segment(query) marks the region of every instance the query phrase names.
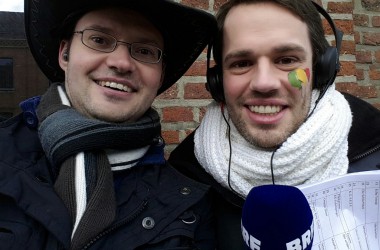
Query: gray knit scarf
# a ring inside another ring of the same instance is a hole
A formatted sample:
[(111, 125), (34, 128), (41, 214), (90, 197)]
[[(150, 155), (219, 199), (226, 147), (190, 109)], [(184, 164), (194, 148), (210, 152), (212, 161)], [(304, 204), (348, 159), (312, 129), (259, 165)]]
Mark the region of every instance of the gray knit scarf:
[(42, 97), (37, 110), (37, 115), (39, 119), (39, 135), (43, 149), (52, 165), (54, 172), (58, 174), (54, 187), (68, 209), (73, 221), (73, 227), (71, 245), (71, 249), (81, 249), (91, 239), (112, 224), (116, 214), (116, 205), (111, 166), (106, 153), (110, 150), (127, 151), (135, 151), (141, 148), (145, 150), (161, 132), (159, 116), (152, 108), (139, 120), (133, 123), (115, 124), (87, 118), (80, 114), (74, 109), (70, 107), (63, 87), (58, 84), (52, 84)]

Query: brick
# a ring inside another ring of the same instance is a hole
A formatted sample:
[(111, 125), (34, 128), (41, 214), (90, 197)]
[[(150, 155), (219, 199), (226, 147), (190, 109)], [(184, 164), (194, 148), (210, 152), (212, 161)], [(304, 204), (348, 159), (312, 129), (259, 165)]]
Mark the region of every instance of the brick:
[(373, 65), (371, 66), (370, 67), (369, 76), (371, 80), (380, 80), (380, 66), (378, 65)]
[(379, 50), (375, 52), (375, 62), (380, 63), (380, 50)]
[(372, 26), (375, 27), (380, 27), (380, 16), (376, 16), (372, 17)]
[(162, 118), (163, 122), (185, 122), (194, 121), (193, 117), (194, 117), (192, 110), (192, 108), (184, 107), (167, 107), (162, 109)]
[(337, 83), (336, 85), (336, 89), (341, 92), (349, 93), (350, 94), (355, 95), (356, 92), (358, 87), (358, 84), (354, 83)]
[(363, 43), (367, 45), (380, 45), (380, 31), (378, 32), (363, 32)]
[(355, 31), (354, 34), (354, 39), (356, 44), (361, 44), (361, 37), (360, 32)]
[(337, 28), (338, 28), (346, 35), (350, 35), (354, 34), (354, 26), (352, 21), (350, 20), (335, 20), (334, 23), (335, 23)]
[[(348, 20), (334, 20), (334, 22), (337, 28), (342, 31), (345, 35), (354, 34), (354, 26), (352, 21)], [(322, 21), (325, 32), (328, 35), (332, 35), (333, 33), (332, 29), (329, 24), (327, 20), (323, 19)]]
[(376, 98), (377, 96), (377, 91), (375, 87), (373, 86), (359, 86), (359, 87), (356, 93), (360, 98)]
[(178, 97), (178, 86), (179, 85), (175, 84), (173, 85), (168, 89), (164, 92), (160, 94), (157, 98), (158, 99), (177, 99)]
[(364, 70), (362, 69), (356, 69), (356, 74), (357, 80), (364, 80), (365, 79), (364, 76)]
[(206, 69), (207, 71), (206, 61), (197, 61), (193, 63), (193, 64), (187, 71), (184, 75), (187, 76), (206, 76)]
[(370, 51), (357, 51), (356, 53), (356, 57), (357, 63), (372, 63), (372, 55)]
[(179, 131), (171, 130), (167, 131), (162, 131), (162, 136), (164, 139), (166, 144), (178, 144), (180, 142), (179, 137)]
[(339, 91), (344, 92), (351, 94), (360, 98), (376, 98), (377, 96), (377, 91), (375, 87), (373, 86), (359, 86), (358, 84), (354, 83), (340, 83), (336, 85), (336, 89)]
[(187, 99), (210, 99), (211, 97), (210, 93), (206, 90), (205, 83), (189, 83), (185, 85), (184, 94), (184, 98)]
[(342, 61), (344, 62), (340, 62), (341, 66), (341, 68), (339, 72), (338, 73), (339, 76), (348, 76), (355, 75), (356, 73), (356, 69), (355, 62), (350, 62)]
[(327, 8), (328, 12), (337, 13), (345, 13), (349, 14), (352, 13), (353, 9), (353, 4), (350, 2), (329, 2)]
[(202, 9), (204, 10), (208, 10), (209, 6), (209, 1), (207, 0), (182, 0), (181, 3), (186, 5), (189, 6)]
[(341, 52), (339, 52), (343, 55), (344, 54), (355, 54), (356, 46), (355, 42), (353, 41), (347, 41), (343, 40), (342, 43), (341, 48)]
[(362, 4), (362, 5), (366, 10), (371, 11), (380, 11), (380, 5), (379, 0), (361, 0)]
[(364, 14), (354, 14), (353, 16), (354, 24), (357, 26), (368, 27), (369, 23), (369, 16)]

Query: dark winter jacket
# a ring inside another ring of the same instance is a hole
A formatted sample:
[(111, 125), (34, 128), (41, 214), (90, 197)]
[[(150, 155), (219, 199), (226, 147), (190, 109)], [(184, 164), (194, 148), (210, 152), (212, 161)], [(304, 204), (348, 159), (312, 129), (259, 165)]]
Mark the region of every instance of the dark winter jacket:
[[(169, 161), (174, 167), (189, 177), (201, 182), (212, 186), (211, 194), (214, 214), (216, 218), (216, 238), (218, 250), (235, 250), (244, 249), (243, 240), (241, 232), (241, 213), (244, 200), (222, 186), (211, 177), (199, 164), (194, 154), (194, 131), (172, 152)], [(354, 172), (380, 169), (380, 111), (376, 109), (371, 105), (360, 99), (348, 94), (344, 94), (350, 105), (353, 117), (353, 123), (350, 131), (348, 140), (349, 144), (348, 154), (349, 162), (349, 172)]]
[[(167, 164), (160, 165), (142, 164), (114, 175), (117, 205), (117, 214), (116, 219), (110, 227), (92, 240), (86, 249), (214, 249), (210, 205), (206, 195), (208, 187), (198, 183), (180, 174)], [(70, 244), (72, 221), (66, 208), (53, 189), (54, 177), (47, 159), (42, 149), (36, 129), (32, 126), (28, 126), (22, 114), (0, 123), (0, 249), (25, 250), (23, 249), (40, 250), (68, 249)], [(156, 145), (150, 150), (147, 157), (156, 150), (162, 150), (162, 145)]]

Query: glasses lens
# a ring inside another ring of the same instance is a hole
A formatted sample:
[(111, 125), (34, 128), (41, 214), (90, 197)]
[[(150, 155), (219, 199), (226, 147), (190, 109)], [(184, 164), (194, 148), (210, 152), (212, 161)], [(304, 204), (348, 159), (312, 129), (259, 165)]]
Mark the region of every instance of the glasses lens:
[(141, 43), (132, 43), (131, 46), (131, 56), (137, 60), (144, 62), (152, 63), (156, 63), (160, 61), (162, 53), (160, 49), (152, 45)]
[(113, 51), (114, 48), (116, 43), (116, 39), (113, 37), (105, 33), (99, 31), (87, 29), (83, 31), (82, 43), (92, 49), (105, 52), (109, 52)]
[[(84, 45), (92, 49), (99, 51), (108, 53), (114, 51), (115, 47), (118, 42), (114, 37), (110, 35), (100, 31), (90, 29), (86, 29), (82, 32), (82, 41)], [(126, 42), (119, 41), (129, 47), (132, 58), (142, 62), (151, 63), (158, 63), (161, 59), (162, 55), (162, 51), (158, 48), (152, 45), (141, 43), (134, 43), (130, 44)]]

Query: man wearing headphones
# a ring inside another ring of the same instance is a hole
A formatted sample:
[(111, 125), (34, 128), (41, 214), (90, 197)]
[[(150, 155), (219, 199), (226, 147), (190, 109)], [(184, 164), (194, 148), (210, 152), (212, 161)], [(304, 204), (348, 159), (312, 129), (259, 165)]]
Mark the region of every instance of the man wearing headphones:
[(182, 5), (170, 0), (65, 0), (25, 0), (25, 27), (30, 49), (37, 63), (52, 83), (43, 96), (29, 99), (21, 104), (22, 113), (0, 124), (0, 249), (73, 249), (214, 249), (214, 241), (210, 205), (206, 195), (208, 187), (192, 180), (177, 172), (165, 161), (160, 119), (157, 112), (150, 107), (156, 96), (170, 87), (184, 74), (205, 48), (216, 29), (216, 19), (209, 13)]
[[(210, 104), (200, 126), (177, 147), (171, 155), (169, 161), (181, 171), (192, 178), (212, 186), (212, 196), (216, 219), (217, 249), (243, 249), (243, 240), (240, 229), (242, 205), (249, 191), (254, 187), (272, 183), (295, 186), (307, 183), (313, 183), (350, 172), (379, 169), (380, 163), (380, 112), (369, 104), (350, 95), (342, 94), (335, 90), (334, 80), (339, 67), (339, 52), (342, 35), (323, 8), (309, 0), (231, 0), (222, 6), (217, 15), (218, 33), (213, 45), (213, 53), (216, 65), (212, 68), (208, 67), (207, 78), (207, 87), (215, 101)], [(337, 47), (329, 46), (324, 34), (320, 13), (328, 20), (334, 32)]]

